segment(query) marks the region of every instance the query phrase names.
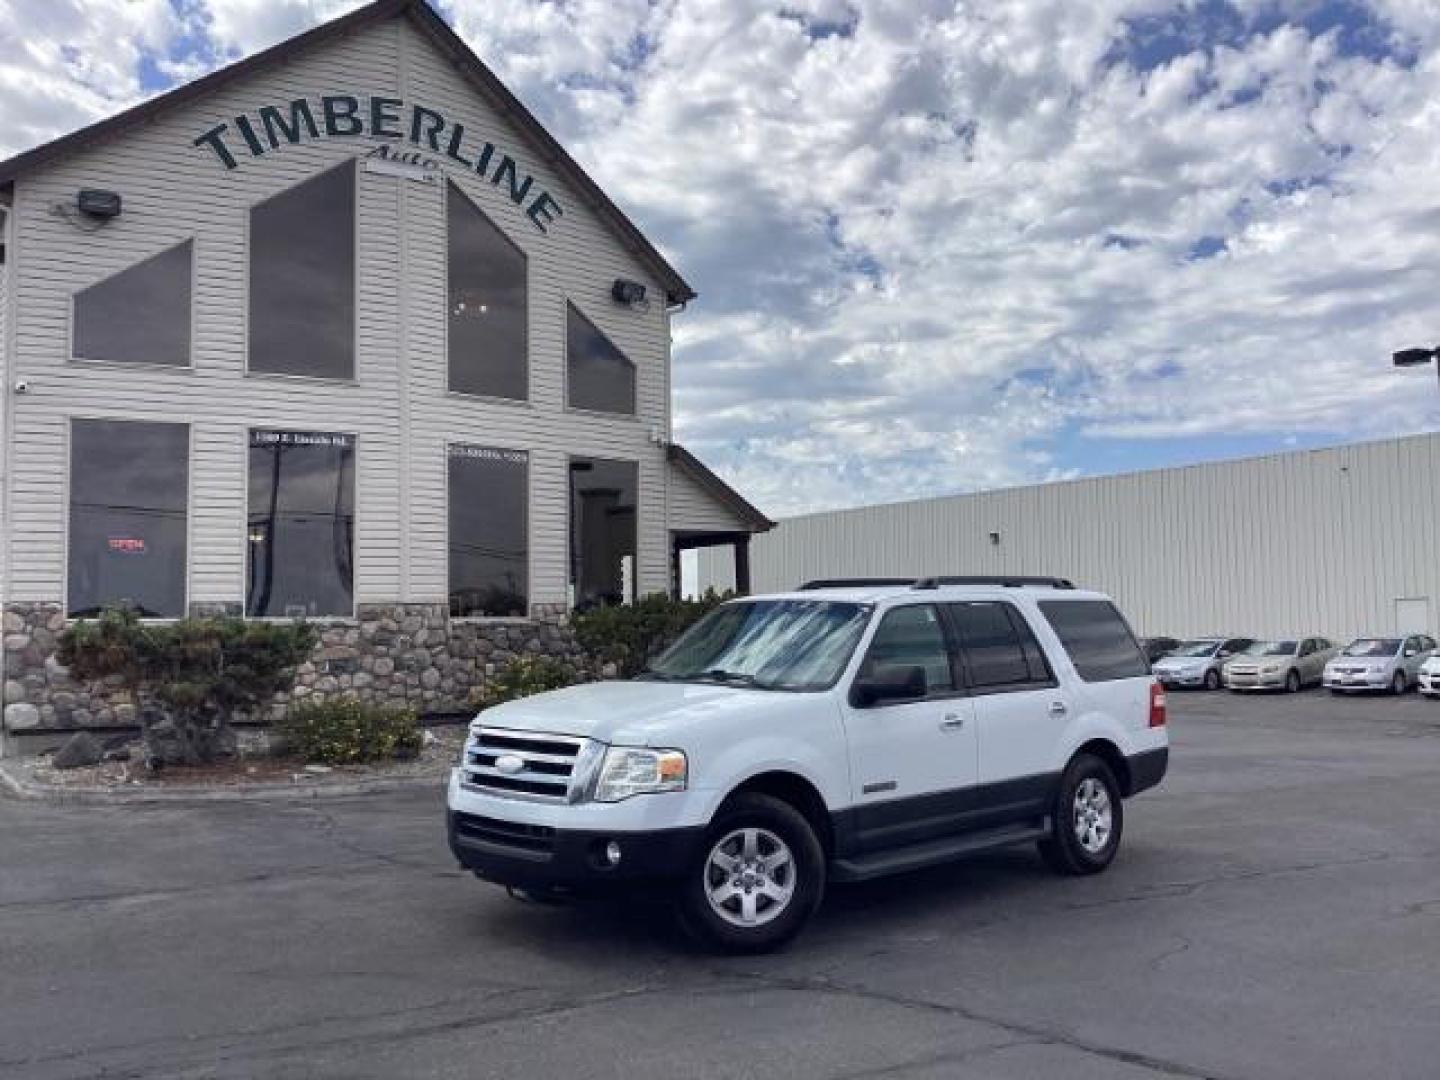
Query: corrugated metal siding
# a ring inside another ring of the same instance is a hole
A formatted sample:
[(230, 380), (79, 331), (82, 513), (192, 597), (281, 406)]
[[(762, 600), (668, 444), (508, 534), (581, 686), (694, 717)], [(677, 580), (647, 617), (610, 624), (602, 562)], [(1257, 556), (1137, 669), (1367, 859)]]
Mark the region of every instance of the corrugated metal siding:
[[(756, 591), (785, 589), (815, 577), (956, 573), (1035, 573), (1062, 576), (1111, 593), (1143, 634), (1229, 633), (1277, 636), (1317, 633), (1337, 638), (1395, 629), (1397, 599), (1423, 596), (1429, 603), (1431, 631), (1440, 629), (1440, 562), (1434, 556), (1440, 510), (1440, 433), (1327, 449), (789, 518), (753, 540), (752, 569)], [(732, 582), (729, 551), (700, 552), (699, 584), (726, 587)]]
[[(668, 317), (660, 301), (644, 311), (621, 310), (607, 296), (617, 275), (642, 280), (658, 298), (662, 292), (607, 229), (408, 22), (392, 21), (220, 92), (214, 97), (40, 171), (16, 183), (18, 255), (32, 253), (18, 287), (17, 367), (35, 386), (18, 411), (14, 437), (13, 600), (56, 600), (65, 594), (65, 427), (74, 414), (193, 422), (190, 601), (235, 601), (243, 597), (247, 430), (251, 426), (352, 432), (358, 436), (356, 601), (443, 602), (446, 591), (445, 443), (458, 440), (531, 452), (531, 601), (550, 604), (565, 600), (568, 456), (592, 455), (640, 462), (640, 584), (642, 591), (664, 589), (667, 579), (664, 452), (647, 437), (651, 425), (667, 429)], [(266, 104), (343, 92), (390, 94), (437, 109), (515, 156), (563, 205), (565, 214), (543, 236), (496, 186), (458, 168), (450, 174), (529, 257), (531, 401), (521, 404), (461, 398), (446, 392), (444, 188), (359, 172), (357, 377), (354, 385), (246, 374), (246, 230), (251, 205), (370, 147), (363, 140), (323, 139), (272, 151), (227, 173), (191, 140), (213, 124)], [(70, 296), (77, 290), (191, 235), (196, 238), (194, 369), (189, 371), (68, 362)], [(565, 299), (574, 299), (638, 366), (639, 415), (632, 419), (568, 413), (564, 404)], [(117, 189), (126, 200), (123, 217), (94, 232), (81, 231), (50, 212), (84, 185)]]

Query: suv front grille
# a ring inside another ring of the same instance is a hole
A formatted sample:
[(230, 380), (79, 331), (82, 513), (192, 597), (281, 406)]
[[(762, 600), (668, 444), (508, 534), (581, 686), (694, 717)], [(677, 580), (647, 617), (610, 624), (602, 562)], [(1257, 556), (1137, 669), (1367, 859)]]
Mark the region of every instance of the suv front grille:
[[(572, 781), (577, 779), (588, 740), (578, 737), (480, 727), (468, 743), (463, 769), (465, 785), (489, 793), (565, 802), (570, 798)], [(501, 758), (519, 758), (523, 766), (517, 770), (501, 770), (497, 764)]]

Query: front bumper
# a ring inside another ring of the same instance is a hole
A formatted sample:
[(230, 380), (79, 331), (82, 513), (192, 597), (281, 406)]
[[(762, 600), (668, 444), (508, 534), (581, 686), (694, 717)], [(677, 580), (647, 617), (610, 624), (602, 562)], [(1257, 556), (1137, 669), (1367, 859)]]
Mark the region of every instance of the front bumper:
[(1155, 676), (1165, 688), (1191, 688), (1204, 686), (1207, 670), (1202, 669), (1194, 672), (1186, 671), (1156, 671)]
[(1417, 679), (1417, 687), (1420, 693), (1429, 696), (1440, 695), (1440, 673), (1432, 673), (1421, 671)]
[[(450, 848), (461, 866), (488, 881), (507, 886), (589, 892), (647, 881), (663, 881), (680, 876), (692, 861), (705, 829), (699, 826), (637, 832), (576, 830), (526, 824), (448, 809), (447, 828)], [(611, 865), (605, 851), (612, 841), (620, 847), (620, 863)]]
[(1347, 673), (1342, 674), (1326, 673), (1323, 679), (1323, 685), (1326, 689), (1337, 690), (1375, 691), (1388, 689), (1391, 684), (1392, 675), (1385, 670), (1355, 674)]
[(1285, 671), (1271, 673), (1226, 674), (1225, 679), (1225, 685), (1232, 690), (1269, 690), (1285, 688), (1287, 675)]

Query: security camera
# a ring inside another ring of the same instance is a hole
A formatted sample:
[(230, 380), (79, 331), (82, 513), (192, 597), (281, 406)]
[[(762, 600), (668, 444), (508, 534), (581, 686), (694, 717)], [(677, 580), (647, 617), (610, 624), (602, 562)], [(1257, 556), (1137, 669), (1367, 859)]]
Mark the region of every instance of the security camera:
[(14, 392), (21, 395), (29, 393), (31, 388), (29, 380), (24, 379), (18, 379), (14, 384)]

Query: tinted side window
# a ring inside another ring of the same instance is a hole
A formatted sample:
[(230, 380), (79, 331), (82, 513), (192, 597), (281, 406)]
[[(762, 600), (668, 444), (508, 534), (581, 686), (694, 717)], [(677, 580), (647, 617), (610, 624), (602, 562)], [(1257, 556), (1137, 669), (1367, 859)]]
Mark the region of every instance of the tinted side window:
[(568, 404), (574, 408), (634, 415), (636, 411), (636, 370), (634, 365), (603, 333), (572, 304), (567, 304), (567, 340)]
[(522, 451), (457, 444), (449, 447), (448, 480), (449, 510), (449, 601), (451, 616), (525, 616), (528, 612), (528, 455)]
[(893, 609), (885, 614), (872, 640), (860, 673), (860, 678), (870, 678), (887, 670), (906, 667), (921, 667), (925, 671), (927, 692), (931, 694), (946, 692), (954, 688), (950, 657), (943, 629), (936, 609), (930, 605), (912, 605)]
[(447, 185), (448, 283), (448, 389), (462, 393), (525, 400), (528, 396), (528, 272), (526, 255), (453, 183)]
[(1089, 683), (1149, 675), (1149, 665), (1124, 621), (1112, 604), (1097, 600), (1041, 601), (1038, 606), (1060, 639), (1081, 678)]
[(1042, 651), (1024, 620), (1010, 609), (1010, 605), (996, 601), (947, 605), (964, 656), (971, 686), (977, 689), (1011, 688), (1022, 689), (1031, 685), (1051, 682), (1051, 674)]

